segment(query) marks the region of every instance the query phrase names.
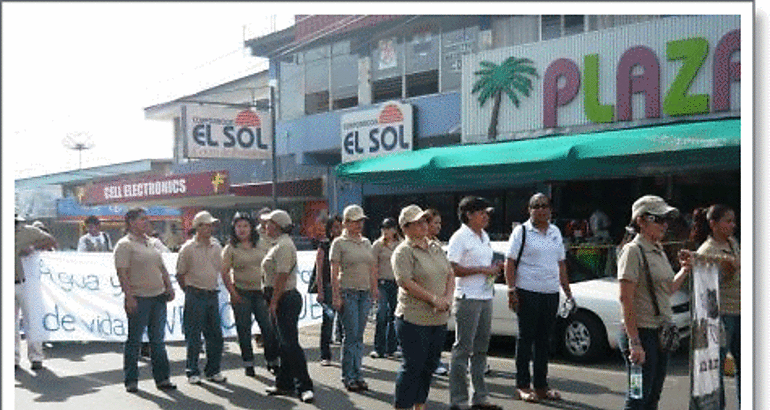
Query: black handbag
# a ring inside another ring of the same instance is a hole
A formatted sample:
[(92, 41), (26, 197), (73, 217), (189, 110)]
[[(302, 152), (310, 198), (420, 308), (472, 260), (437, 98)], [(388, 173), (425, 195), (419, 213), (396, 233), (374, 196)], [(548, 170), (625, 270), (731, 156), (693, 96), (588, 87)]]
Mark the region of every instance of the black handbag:
[[(666, 320), (658, 329), (659, 346), (661, 351), (666, 352), (673, 352), (679, 349), (679, 335), (677, 326), (669, 320)], [(644, 250), (639, 246), (637, 245), (638, 248), (642, 257), (644, 271), (648, 282), (648, 289), (650, 293), (656, 317), (661, 315), (654, 289), (649, 266)]]

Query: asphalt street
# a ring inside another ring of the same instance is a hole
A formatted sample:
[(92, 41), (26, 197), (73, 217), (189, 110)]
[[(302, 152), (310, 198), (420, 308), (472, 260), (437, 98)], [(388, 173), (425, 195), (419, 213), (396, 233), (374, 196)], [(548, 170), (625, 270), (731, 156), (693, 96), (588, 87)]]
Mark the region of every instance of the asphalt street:
[[(168, 343), (168, 350), (171, 363), (172, 381), (178, 385), (178, 390), (167, 392), (157, 390), (151, 377), (149, 362), (140, 361), (139, 393), (127, 393), (123, 387), (122, 343), (55, 343), (46, 349), (45, 369), (37, 372), (30, 370), (28, 361), (23, 360), (21, 368), (15, 371), (14, 403), (16, 409), (87, 410), (94, 408), (113, 410), (160, 409), (322, 409), (327, 410), (360, 409), (372, 410), (392, 408), (395, 375), (399, 365), (398, 360), (363, 358), (364, 378), (369, 382), (370, 392), (349, 394), (340, 382), (339, 346), (335, 346), (333, 367), (320, 367), (318, 345), (320, 326), (314, 325), (301, 329), (301, 343), (309, 360), (309, 370), (315, 384), (315, 402), (307, 405), (296, 398), (266, 396), (265, 388), (273, 385), (274, 378), (265, 368), (259, 348), (256, 377), (247, 377), (242, 370), (238, 346), (235, 340), (226, 340), (222, 369), (228, 380), (223, 385), (205, 382), (199, 386), (188, 384), (184, 372), (184, 343)], [(599, 364), (581, 365), (566, 362), (557, 357), (549, 366), (550, 386), (562, 392), (563, 400), (558, 402), (525, 403), (514, 399), (515, 367), (512, 344), (514, 339), (496, 339), (492, 342), (490, 362), (492, 372), (486, 379), (491, 392), (491, 401), (507, 409), (557, 408), (562, 409), (622, 409), (626, 384), (622, 359), (616, 354)], [(686, 353), (678, 353), (672, 360), (660, 405), (660, 409), (687, 409), (689, 394), (688, 358)], [(444, 376), (434, 378), (427, 409), (447, 409), (449, 400), (448, 379)], [(735, 381), (729, 377), (727, 384), (727, 398), (735, 397)], [(369, 324), (365, 339), (368, 353), (371, 349), (373, 327)], [(449, 352), (445, 351), (442, 357), (445, 362), (449, 361)], [(8, 404), (9, 395), (3, 394), (3, 404)], [(728, 404), (728, 409), (736, 409), (732, 399)]]

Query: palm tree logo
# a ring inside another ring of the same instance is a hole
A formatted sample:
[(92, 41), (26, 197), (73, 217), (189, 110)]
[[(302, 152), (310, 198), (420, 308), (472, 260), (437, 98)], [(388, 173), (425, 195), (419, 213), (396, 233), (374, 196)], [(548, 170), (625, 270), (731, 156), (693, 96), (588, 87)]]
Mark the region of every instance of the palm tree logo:
[(494, 102), (491, 119), (488, 131), (488, 139), (492, 141), (496, 140), (500, 105), (503, 92), (507, 95), (516, 108), (519, 108), (520, 101), (518, 93), (528, 97), (534, 85), (530, 76), (540, 78), (532, 60), (525, 58), (508, 57), (501, 65), (486, 61), (482, 61), (478, 64), (483, 68), (473, 73), (480, 78), (473, 84), (472, 94), (479, 92), (478, 100), (482, 108), (488, 99), (494, 98)]

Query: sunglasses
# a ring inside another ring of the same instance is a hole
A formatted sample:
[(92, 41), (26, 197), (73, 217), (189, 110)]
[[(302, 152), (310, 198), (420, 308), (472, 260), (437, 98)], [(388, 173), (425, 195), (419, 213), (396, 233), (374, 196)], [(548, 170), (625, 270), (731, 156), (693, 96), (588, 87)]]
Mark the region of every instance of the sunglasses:
[(645, 214), (645, 219), (649, 222), (660, 224), (668, 223), (670, 221), (666, 218), (667, 217), (650, 214)]
[(544, 203), (537, 203), (530, 205), (531, 210), (532, 209), (546, 209), (550, 208), (550, 204)]

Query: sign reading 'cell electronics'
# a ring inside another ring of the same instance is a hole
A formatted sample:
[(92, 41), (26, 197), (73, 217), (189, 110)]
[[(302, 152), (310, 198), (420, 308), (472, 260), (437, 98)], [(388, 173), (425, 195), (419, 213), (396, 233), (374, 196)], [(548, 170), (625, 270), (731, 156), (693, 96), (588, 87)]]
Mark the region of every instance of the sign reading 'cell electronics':
[(385, 155), (398, 152), (413, 150), (413, 115), (412, 106), (395, 102), (387, 102), (375, 109), (360, 111), (341, 115), (341, 154), (342, 162), (346, 162)]
[(261, 159), (270, 158), (271, 152), (271, 127), (269, 114), (265, 112), (196, 105), (188, 105), (182, 110), (186, 128), (185, 127), (186, 158), (228, 158)]
[(205, 173), (176, 175), (139, 179), (114, 181), (86, 186), (81, 202), (88, 204), (104, 204), (177, 198), (226, 194), (229, 190), (229, 180), (227, 171), (214, 171)]

